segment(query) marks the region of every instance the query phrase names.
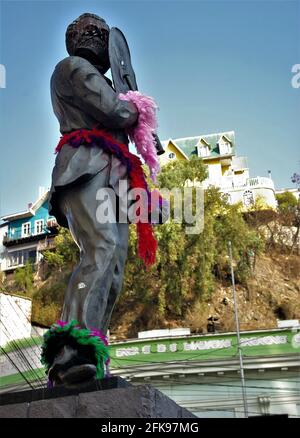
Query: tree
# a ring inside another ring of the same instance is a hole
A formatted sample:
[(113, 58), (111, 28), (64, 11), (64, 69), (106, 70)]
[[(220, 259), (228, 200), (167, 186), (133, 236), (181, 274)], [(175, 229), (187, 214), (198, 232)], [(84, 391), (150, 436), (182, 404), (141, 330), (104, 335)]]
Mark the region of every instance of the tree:
[(28, 261), (27, 261), (24, 267), (18, 268), (15, 271), (13, 277), (16, 287), (20, 289), (20, 291), (26, 294), (31, 294), (33, 289), (34, 277), (34, 272), (32, 264)]
[(158, 177), (159, 185), (162, 188), (166, 188), (170, 190), (173, 188), (177, 187), (181, 188), (185, 186), (186, 182), (189, 181), (197, 183), (201, 183), (203, 181), (207, 178), (208, 174), (207, 166), (203, 164), (203, 160), (197, 157), (193, 157), (190, 161), (182, 160), (176, 160), (172, 161), (163, 167)]
[(44, 253), (44, 259), (48, 264), (51, 271), (57, 270), (60, 272), (63, 270), (70, 269), (78, 261), (79, 255), (79, 249), (73, 239), (68, 229), (59, 226), (59, 231), (57, 235), (54, 240), (55, 246), (55, 250), (46, 250)]
[[(236, 265), (235, 272), (237, 281), (244, 283), (251, 273), (254, 258), (263, 250), (263, 240), (255, 229), (251, 228), (244, 219), (241, 205), (230, 205), (223, 194), (217, 188), (211, 187), (204, 191), (204, 231), (198, 234), (186, 234), (186, 222), (176, 223), (173, 219), (162, 225), (155, 226), (155, 233), (158, 243), (156, 266), (146, 269), (142, 261), (138, 258), (136, 249), (137, 243), (135, 225), (130, 226), (128, 255), (123, 284), (123, 290), (112, 319), (112, 326), (118, 328), (120, 320), (127, 321), (133, 332), (128, 331), (128, 336), (140, 329), (168, 326), (168, 320), (183, 321), (193, 305), (200, 302), (202, 307), (208, 302), (215, 287), (216, 281), (228, 281), (230, 274), (227, 255), (227, 241), (231, 240)], [(34, 319), (49, 323), (54, 315), (58, 315), (69, 274), (78, 258), (78, 250), (68, 230), (60, 229), (55, 241), (56, 251), (45, 251), (45, 258), (53, 271), (48, 281), (34, 296)], [(182, 190), (186, 187), (188, 180), (198, 185), (207, 177), (207, 169), (202, 160), (197, 157), (189, 161), (174, 161), (164, 167), (158, 179), (160, 190), (165, 187), (171, 190), (175, 188)], [(171, 218), (173, 215), (174, 199), (171, 199)], [(193, 207), (195, 207), (195, 197), (193, 197)], [(195, 185), (191, 190), (195, 193)], [(61, 270), (60, 276), (55, 274)]]
[[(238, 281), (244, 281), (250, 275), (253, 259), (263, 249), (263, 240), (256, 231), (251, 229), (244, 220), (239, 205), (230, 205), (218, 189), (211, 187), (205, 191), (204, 208), (204, 231), (200, 234), (186, 234), (185, 223), (168, 222), (155, 228), (155, 232), (158, 242), (158, 251), (156, 265), (147, 271), (137, 258), (135, 248), (136, 241), (133, 232), (130, 238), (128, 261), (126, 267), (123, 291), (114, 320), (118, 320), (121, 314), (125, 312), (130, 303), (137, 303), (144, 306), (145, 310), (142, 316), (144, 328), (164, 325), (166, 318), (170, 317), (176, 319), (183, 318), (193, 303), (199, 300), (209, 300), (210, 295), (214, 288), (216, 276), (220, 279), (226, 279), (229, 275), (229, 270), (227, 256), (227, 245), (228, 239), (232, 241), (234, 256), (237, 263), (236, 270), (236, 277)], [(165, 186), (170, 190), (175, 188), (184, 189), (187, 179), (200, 183), (207, 177), (207, 170), (201, 159), (196, 158), (190, 161), (175, 161), (164, 167), (159, 177), (160, 189)], [(171, 201), (171, 217), (173, 205)]]
[(295, 196), (291, 192), (285, 191), (285, 192), (278, 194), (276, 194), (276, 199), (278, 203), (278, 212), (286, 214), (291, 213), (293, 214), (297, 205), (297, 200)]

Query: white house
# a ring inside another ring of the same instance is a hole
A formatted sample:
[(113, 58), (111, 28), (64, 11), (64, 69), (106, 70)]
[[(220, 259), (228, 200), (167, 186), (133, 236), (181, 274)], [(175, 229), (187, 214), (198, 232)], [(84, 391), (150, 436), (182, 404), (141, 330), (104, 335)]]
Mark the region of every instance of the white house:
[(211, 185), (217, 187), (227, 196), (230, 203), (242, 202), (245, 208), (250, 207), (255, 201), (259, 199), (263, 200), (265, 204), (272, 208), (276, 208), (277, 202), (276, 203), (274, 183), (269, 172), (268, 177), (250, 177), (250, 175), (246, 157), (236, 156), (235, 131), (229, 131), (220, 133), (168, 140), (163, 142), (166, 153), (160, 156), (160, 162), (162, 166), (175, 159), (180, 159), (189, 160), (194, 156), (201, 157), (203, 161), (208, 167), (208, 177), (203, 183), (204, 189)]

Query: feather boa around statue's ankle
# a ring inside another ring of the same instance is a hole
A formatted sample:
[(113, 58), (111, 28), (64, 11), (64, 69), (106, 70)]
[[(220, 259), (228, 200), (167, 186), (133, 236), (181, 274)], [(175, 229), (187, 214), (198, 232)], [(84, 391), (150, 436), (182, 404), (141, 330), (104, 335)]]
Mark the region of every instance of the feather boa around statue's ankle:
[(41, 363), (45, 366), (46, 372), (48, 372), (55, 358), (63, 346), (68, 345), (72, 346), (74, 348), (80, 348), (81, 345), (91, 349), (91, 356), (93, 356), (96, 367), (96, 378), (101, 379), (107, 376), (107, 371), (110, 360), (109, 355), (107, 338), (103, 333), (96, 329), (87, 329), (80, 326), (77, 321), (73, 320), (68, 323), (60, 320), (53, 324), (43, 337), (44, 341), (42, 347)]

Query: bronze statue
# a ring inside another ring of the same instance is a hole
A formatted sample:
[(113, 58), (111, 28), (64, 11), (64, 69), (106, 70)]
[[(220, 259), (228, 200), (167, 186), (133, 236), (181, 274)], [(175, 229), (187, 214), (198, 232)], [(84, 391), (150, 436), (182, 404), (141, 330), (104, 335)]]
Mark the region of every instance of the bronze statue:
[[(72, 275), (66, 291), (60, 326), (53, 330), (61, 330), (61, 341), (51, 341), (51, 355), (49, 344), (44, 348), (43, 359), (47, 366), (53, 384), (83, 381), (96, 375), (97, 364), (91, 353), (62, 336), (76, 329), (75, 320), (78, 328), (91, 330), (94, 335), (101, 332), (106, 334), (114, 306), (121, 289), (128, 244), (128, 221), (120, 223), (116, 216), (116, 221), (103, 223), (97, 219), (97, 195), (99, 188), (112, 188), (118, 202), (122, 203), (124, 193), (120, 193), (119, 180), (131, 182), (136, 178), (130, 178), (129, 167), (133, 173), (132, 166), (138, 170), (140, 165), (128, 152), (128, 133), (138, 125), (139, 111), (136, 104), (120, 98), (119, 92), (109, 79), (104, 76), (112, 63), (116, 64), (112, 79), (125, 81), (129, 89), (137, 89), (133, 70), (123, 62), (119, 63), (116, 54), (123, 43), (115, 36), (110, 38), (110, 30), (104, 19), (92, 14), (83, 14), (68, 26), (66, 34), (66, 45), (69, 56), (57, 64), (51, 79), (51, 95), (54, 112), (58, 120), (63, 137), (57, 149), (58, 153), (52, 175), (52, 184), (50, 194), (50, 214), (54, 215), (60, 225), (69, 229), (80, 250), (80, 261)], [(126, 68), (130, 70), (122, 75), (116, 74), (116, 68)], [(159, 153), (163, 152), (157, 137), (155, 146)], [(156, 164), (152, 151), (149, 152), (150, 162)], [(147, 251), (142, 247), (141, 251), (147, 258)], [(148, 225), (138, 225), (141, 231)], [(115, 30), (115, 35), (121, 32)], [(140, 186), (146, 185), (142, 181)]]

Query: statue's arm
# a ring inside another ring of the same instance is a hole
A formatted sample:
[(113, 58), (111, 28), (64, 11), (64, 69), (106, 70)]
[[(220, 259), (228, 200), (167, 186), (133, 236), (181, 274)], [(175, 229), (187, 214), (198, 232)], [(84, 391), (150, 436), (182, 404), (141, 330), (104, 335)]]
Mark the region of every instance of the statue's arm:
[(138, 116), (138, 112), (136, 106), (130, 102), (122, 101), (118, 98), (116, 93), (108, 84), (102, 75), (89, 62), (82, 58), (78, 57), (70, 57), (65, 64), (63, 73), (68, 84), (67, 88), (70, 95), (74, 101), (74, 104), (85, 112), (89, 114), (105, 127), (118, 129), (121, 128), (128, 128), (136, 123)]

